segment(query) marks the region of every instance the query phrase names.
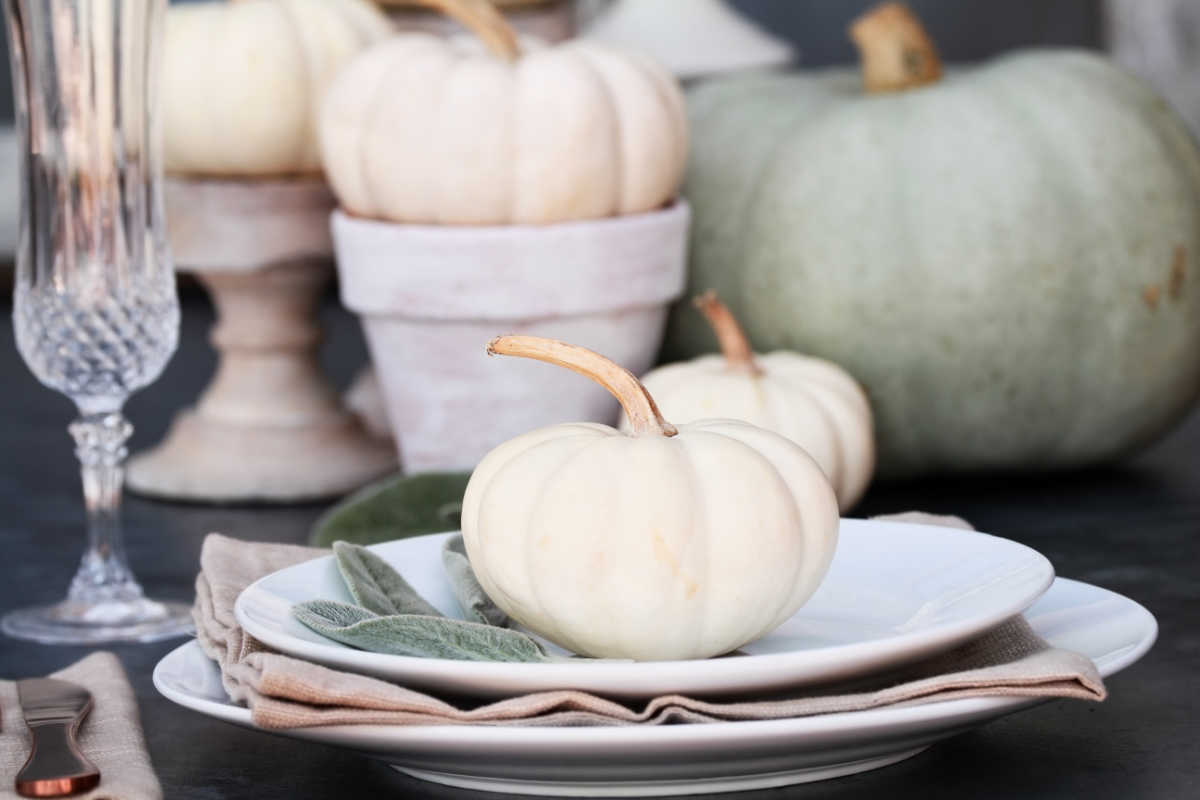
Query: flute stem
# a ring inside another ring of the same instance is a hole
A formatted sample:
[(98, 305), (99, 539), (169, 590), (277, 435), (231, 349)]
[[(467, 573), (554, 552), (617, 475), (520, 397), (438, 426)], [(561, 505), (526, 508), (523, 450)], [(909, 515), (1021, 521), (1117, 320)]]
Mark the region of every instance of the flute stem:
[(123, 463), (127, 454), (126, 443), (133, 429), (120, 412), (85, 415), (68, 428), (76, 443), (76, 452), (80, 465), (87, 519), (87, 546), (69, 591), (68, 604), (90, 609), (94, 616), (99, 608), (105, 617), (120, 617), (136, 609), (121, 609), (124, 604), (139, 604), (143, 591), (134, 578), (125, 557), (120, 518), (120, 509), (123, 481)]

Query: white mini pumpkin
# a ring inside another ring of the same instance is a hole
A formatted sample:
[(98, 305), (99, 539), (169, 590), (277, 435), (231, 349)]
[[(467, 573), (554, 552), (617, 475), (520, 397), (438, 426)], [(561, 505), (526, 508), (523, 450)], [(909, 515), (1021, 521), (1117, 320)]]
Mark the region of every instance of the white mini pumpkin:
[[(684, 423), (699, 419), (726, 418), (744, 421), (776, 432), (800, 444), (821, 466), (835, 488), (842, 510), (851, 507), (862, 496), (872, 476), (876, 459), (871, 406), (863, 389), (845, 370), (832, 362), (782, 350), (759, 356), (753, 353), (743, 330), (730, 312), (711, 291), (695, 300), (717, 334), (723, 354), (702, 356), (690, 361), (667, 365), (651, 371), (641, 379), (667, 416)], [(629, 427), (626, 418), (621, 427)]]
[(548, 48), (527, 42), (524, 54), (500, 13), (481, 0), (420, 0), (461, 19), (487, 44), (488, 52), (468, 37), (445, 39), (423, 34), (401, 34), (355, 59), (335, 82), (322, 108), (320, 131), (325, 170), (343, 207), (354, 215), (406, 223), (490, 225), (550, 223), (647, 212), (665, 204), (677, 194), (686, 160), (688, 136), (682, 97), (675, 78), (648, 59), (579, 40)]
[(167, 172), (192, 175), (259, 176), (318, 172), (320, 166), (315, 124), (320, 100), (337, 71), (356, 53), (391, 34), (392, 26), (377, 8), (366, 0), (238, 0), (172, 5), (168, 11), (163, 63), (162, 103), (165, 164)]
[(674, 426), (664, 421), (645, 389), (632, 374), (589, 350), (535, 337), (511, 336), (493, 340), (488, 352), (534, 358), (563, 366), (595, 379), (617, 396), (633, 423), (630, 434), (593, 423), (564, 424), (538, 429), (504, 443), (485, 456), (472, 475), (463, 501), (462, 528), (468, 555), (483, 588), (499, 606), (525, 626), (572, 651), (590, 656), (652, 660), (704, 658), (729, 652), (771, 631), (794, 613), (815, 591), (830, 565), (837, 541), (838, 511), (833, 490), (818, 465), (796, 443), (769, 431), (729, 419)]

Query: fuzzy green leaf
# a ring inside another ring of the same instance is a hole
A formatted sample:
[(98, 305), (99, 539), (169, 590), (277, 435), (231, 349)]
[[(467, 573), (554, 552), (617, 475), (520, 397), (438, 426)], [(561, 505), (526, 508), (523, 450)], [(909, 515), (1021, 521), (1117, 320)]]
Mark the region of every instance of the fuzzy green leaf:
[(380, 616), (407, 614), (431, 616), (442, 616), (440, 612), (419, 595), (403, 577), (381, 558), (366, 548), (345, 542), (336, 542), (333, 547), (338, 567), (348, 590), (358, 605)]
[(411, 614), (377, 616), (364, 609), (330, 601), (316, 600), (294, 606), (292, 610), (297, 620), (319, 634), (352, 647), (372, 652), (408, 656), (459, 660), (522, 663), (547, 661), (549, 657), (532, 638), (514, 630), (458, 620)]
[(366, 545), (460, 528), (461, 503), (470, 473), (429, 473), (414, 476), (389, 477), (357, 492), (328, 511), (317, 521), (310, 538), (313, 546), (328, 547), (338, 540)]
[(500, 627), (508, 627), (510, 622), (508, 615), (491, 600), (479, 582), (468, 559), (463, 538), (461, 534), (447, 540), (443, 547), (442, 556), (444, 569), (453, 589), (456, 598), (465, 615), (475, 622)]

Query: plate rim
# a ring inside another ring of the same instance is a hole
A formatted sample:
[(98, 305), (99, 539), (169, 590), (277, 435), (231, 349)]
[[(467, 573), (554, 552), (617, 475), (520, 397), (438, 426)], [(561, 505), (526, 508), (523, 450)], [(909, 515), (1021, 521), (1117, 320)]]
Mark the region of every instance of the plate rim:
[[(561, 727), (516, 727), (473, 725), (343, 725), (281, 730), (262, 729), (253, 723), (250, 710), (231, 701), (221, 702), (180, 692), (165, 682), (166, 663), (187, 647), (202, 651), (198, 640), (192, 639), (167, 652), (156, 664), (151, 676), (155, 689), (167, 699), (190, 710), (257, 731), (340, 746), (352, 746), (335, 740), (353, 736), (387, 735), (389, 747), (420, 745), (423, 752), (451, 743), (461, 747), (506, 745), (514, 748), (555, 746), (561, 747), (624, 746), (668, 742), (673, 745), (744, 742), (759, 737), (812, 735), (843, 730), (844, 723), (853, 720), (859, 727), (916, 724), (986, 715), (989, 720), (1050, 701), (1054, 698), (1007, 696), (961, 698), (913, 705), (904, 704), (810, 716), (766, 720), (722, 721), (696, 725)], [(1106, 679), (1138, 662), (1156, 643), (1159, 629), (1156, 617), (1140, 603), (1120, 593), (1082, 581), (1057, 577), (1054, 584), (1096, 593), (1098, 599), (1115, 598), (1141, 618), (1143, 634), (1136, 642), (1105, 654), (1097, 664), (1101, 676)]]
[[(332, 667), (372, 675), (413, 681), (416, 685), (472, 691), (479, 697), (498, 696), (515, 691), (553, 690), (569, 684), (577, 688), (628, 698), (646, 698), (663, 692), (659, 687), (626, 689), (632, 673), (652, 663), (658, 671), (692, 670), (698, 661), (554, 663), (518, 664), (420, 658), (356, 650), (337, 643), (299, 640), (284, 631), (262, 626), (245, 609), (256, 592), (271, 596), (261, 585), (282, 573), (319, 560), (315, 559), (264, 575), (240, 592), (233, 607), (236, 620), (250, 636), (281, 652)], [(956, 644), (1028, 608), (1049, 589), (1056, 577), (1053, 565), (1042, 553), (1020, 542), (978, 531), (907, 522), (845, 518), (841, 521), (898, 529), (916, 529), (948, 538), (977, 537), (1003, 542), (1004, 546), (1020, 549), (1044, 570), (1039, 582), (1019, 597), (988, 614), (951, 623), (875, 639), (806, 650), (752, 655), (735, 659), (706, 659), (704, 671), (682, 690), (695, 693), (734, 694), (861, 674), (885, 658), (887, 664), (901, 664)], [(815, 651), (839, 664), (837, 671), (818, 670), (799, 662), (811, 660)], [(374, 544), (372, 549), (418, 540), (454, 535), (455, 530)], [(745, 681), (747, 659), (753, 659), (755, 679)], [(895, 659), (886, 654), (900, 646), (906, 655)], [(498, 683), (500, 687), (479, 686), (490, 681)], [(807, 677), (796, 669), (809, 669)], [(436, 680), (425, 677), (436, 672)]]

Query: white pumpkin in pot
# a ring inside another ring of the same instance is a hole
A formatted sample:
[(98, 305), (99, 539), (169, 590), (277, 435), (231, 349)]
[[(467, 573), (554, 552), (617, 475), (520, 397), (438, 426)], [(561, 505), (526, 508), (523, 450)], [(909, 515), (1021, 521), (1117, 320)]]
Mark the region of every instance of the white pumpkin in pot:
[(420, 0), (420, 4), (438, 8), (469, 26), (486, 48), (470, 37), (444, 39), (422, 34), (401, 34), (361, 55), (338, 77), (324, 102), (319, 129), (326, 173), (344, 209), (355, 216), (398, 222), (455, 225), (543, 224), (648, 212), (669, 203), (678, 193), (687, 153), (688, 135), (682, 97), (675, 78), (648, 59), (579, 40), (551, 47), (519, 42), (500, 14), (485, 0)]
[[(850, 507), (861, 498), (873, 475), (875, 460), (873, 418), (869, 400), (858, 382), (839, 366), (829, 361), (783, 350), (756, 356), (740, 324), (712, 290), (694, 300), (715, 331), (722, 353), (659, 367), (641, 378), (666, 415), (681, 422), (724, 417), (744, 421), (776, 432), (800, 444), (821, 466), (835, 488), (842, 510)], [(621, 428), (628, 429), (629, 421), (624, 418)]]
[(477, 465), (465, 492), (461, 524), (468, 555), (483, 588), (502, 609), (530, 629), (575, 652), (589, 656), (654, 660), (705, 658), (729, 652), (768, 633), (792, 615), (812, 595), (824, 577), (836, 547), (838, 519), (836, 496), (821, 469), (799, 446), (778, 434), (737, 421), (713, 420), (675, 427), (663, 419), (650, 395), (633, 374), (589, 350), (538, 337), (503, 336), (490, 343), (488, 353), (529, 357), (565, 367), (596, 380), (618, 398), (632, 423), (629, 434), (593, 423), (563, 424), (534, 430), (498, 446)]
[(316, 132), (318, 103), (332, 80), (345, 63), (367, 46), (392, 34), (392, 25), (369, 0), (233, 0), (229, 2), (188, 3), (171, 6), (167, 16), (161, 97), (165, 133), (164, 152), (167, 172), (196, 176), (257, 177), (320, 172)]

